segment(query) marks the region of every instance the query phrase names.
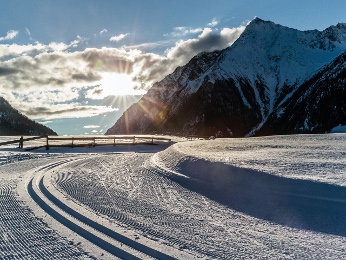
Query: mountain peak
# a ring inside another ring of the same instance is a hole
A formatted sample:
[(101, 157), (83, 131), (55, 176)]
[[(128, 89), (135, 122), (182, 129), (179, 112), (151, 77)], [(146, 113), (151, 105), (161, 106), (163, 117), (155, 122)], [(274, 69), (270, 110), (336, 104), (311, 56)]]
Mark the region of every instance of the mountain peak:
[(342, 42), (346, 42), (346, 23), (339, 23), (335, 26), (333, 25), (327, 28), (322, 32), (323, 36), (327, 38), (332, 41), (341, 43)]
[[(318, 37), (321, 38), (325, 37), (332, 41), (343, 42), (341, 41), (346, 41), (346, 23), (339, 23), (336, 25), (332, 25), (325, 29), (321, 31), (319, 30), (312, 30), (304, 31), (308, 33), (313, 33), (318, 34), (318, 33), (322, 34)], [(285, 28), (290, 30), (299, 31), (299, 30), (281, 25), (273, 22), (264, 20), (258, 17), (255, 17), (247, 26), (244, 32), (246, 35), (248, 32), (259, 31), (263, 31), (263, 29), (272, 30), (281, 28)], [(301, 31), (303, 33), (305, 32)]]
[(251, 37), (252, 37), (256, 35), (263, 35), (261, 36), (269, 37), (268, 33), (270, 34), (276, 31), (281, 31), (284, 29), (294, 31), (298, 31), (295, 29), (289, 28), (275, 23), (271, 21), (267, 21), (257, 17), (255, 17), (246, 27), (241, 37), (243, 37), (251, 35)]
[(336, 26), (337, 28), (346, 30), (346, 23), (338, 23)]
[(271, 21), (267, 21), (260, 18), (256, 16), (250, 23), (258, 23), (256, 24), (265, 23), (270, 23), (274, 24), (275, 23)]
[[(238, 136), (252, 135), (262, 128), (274, 113), (278, 118), (285, 113), (283, 104), (295, 104), (297, 100), (290, 99), (298, 89), (322, 68), (345, 51), (346, 43), (344, 28), (343, 24), (330, 27), (323, 31), (314, 30), (308, 31), (301, 31), (255, 17), (247, 26), (244, 32), (231, 46), (217, 53), (202, 53), (196, 56), (189, 62), (161, 81), (155, 84), (139, 102), (128, 109), (112, 128), (108, 130), (107, 134), (151, 133), (153, 131), (168, 131), (174, 133), (209, 135)], [(339, 74), (327, 72), (331, 75), (336, 75), (335, 84), (344, 84), (340, 79)], [(302, 125), (293, 127), (299, 132)], [(327, 131), (331, 125), (321, 130)], [(326, 83), (318, 76), (319, 81)], [(336, 120), (336, 124), (344, 123)], [(313, 119), (312, 124), (317, 124)], [(341, 96), (339, 92), (336, 97)]]
[(264, 26), (271, 26), (271, 27), (275, 26), (284, 27), (284, 26), (279, 25), (271, 21), (264, 20), (258, 17), (255, 17), (247, 26), (247, 28), (255, 28), (259, 26), (261, 27)]
[(0, 96), (0, 135), (48, 135), (46, 134), (53, 135), (57, 134), (52, 130), (46, 126), (40, 124), (30, 119), (23, 115), (17, 110), (10, 105), (4, 98)]

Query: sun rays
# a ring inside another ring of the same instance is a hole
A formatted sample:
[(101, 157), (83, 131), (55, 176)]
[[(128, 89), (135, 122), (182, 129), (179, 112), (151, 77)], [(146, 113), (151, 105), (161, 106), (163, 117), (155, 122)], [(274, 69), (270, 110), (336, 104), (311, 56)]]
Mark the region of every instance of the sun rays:
[(135, 88), (141, 83), (133, 81), (131, 75), (123, 73), (107, 72), (101, 74), (102, 79), (98, 83), (97, 81), (98, 86), (97, 91), (94, 91), (94, 94), (99, 98), (104, 98), (108, 96), (114, 96), (137, 95), (143, 95), (146, 91), (141, 89)]
[[(111, 101), (107, 101), (107, 105), (111, 106), (112, 107), (116, 106), (119, 110), (124, 110), (124, 111), (132, 104), (138, 101), (138, 97), (137, 99), (134, 95), (120, 95), (116, 96), (109, 97), (107, 98), (111, 98)], [(103, 126), (107, 124), (107, 120), (109, 120), (110, 119), (106, 117), (106, 113), (103, 118), (102, 116), (98, 122), (99, 125)], [(117, 118), (114, 118), (114, 122), (116, 119)], [(128, 124), (126, 119), (126, 124)], [(124, 115), (126, 116), (126, 112)], [(102, 134), (101, 131), (100, 134)]]

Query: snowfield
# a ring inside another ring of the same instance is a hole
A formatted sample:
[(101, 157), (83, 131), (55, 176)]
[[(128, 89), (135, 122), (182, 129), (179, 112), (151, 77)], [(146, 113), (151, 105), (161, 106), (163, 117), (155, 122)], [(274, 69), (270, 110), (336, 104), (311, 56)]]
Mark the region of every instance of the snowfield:
[(65, 149), (46, 151), (24, 152), (12, 145), (0, 147), (0, 201), (1, 205), (0, 224), (0, 259), (212, 259), (345, 259), (346, 250), (346, 134), (327, 134), (323, 135), (301, 135), (188, 141), (176, 138), (177, 143), (163, 143), (153, 146), (125, 146)]

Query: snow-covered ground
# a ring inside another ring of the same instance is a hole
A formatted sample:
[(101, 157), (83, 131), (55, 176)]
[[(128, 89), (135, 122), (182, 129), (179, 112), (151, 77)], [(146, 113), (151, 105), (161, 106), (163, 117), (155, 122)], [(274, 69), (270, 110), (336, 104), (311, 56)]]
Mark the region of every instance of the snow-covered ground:
[(313, 259), (344, 259), (346, 251), (346, 134), (329, 134), (325, 135), (301, 135), (230, 139), (203, 140), (171, 143), (163, 142), (154, 146), (115, 146), (91, 148), (58, 149), (50, 151), (23, 152), (14, 145), (0, 147), (0, 201), (1, 205), (0, 224), (0, 259), (52, 259), (85, 259), (89, 258), (106, 259), (122, 258), (127, 259), (220, 259), (259, 258), (280, 259), (284, 258)]

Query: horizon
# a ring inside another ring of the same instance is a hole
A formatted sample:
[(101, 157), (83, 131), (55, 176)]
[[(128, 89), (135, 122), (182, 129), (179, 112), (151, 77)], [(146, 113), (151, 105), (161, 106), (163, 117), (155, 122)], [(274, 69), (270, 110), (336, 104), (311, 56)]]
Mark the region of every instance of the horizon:
[(104, 134), (116, 121), (128, 107), (139, 99), (153, 84), (172, 72), (176, 67), (184, 65), (193, 57), (203, 51), (210, 51), (223, 49), (233, 44), (244, 30), (246, 25), (255, 17), (300, 30), (323, 30), (332, 25), (346, 22), (344, 13), (346, 1), (333, 1), (333, 6), (327, 1), (287, 1), (273, 4), (271, 0), (260, 3), (253, 1), (217, 1), (213, 3), (205, 1), (191, 1), (187, 3), (180, 1), (174, 3), (151, 1), (143, 3), (139, 1), (105, 1), (101, 3), (94, 1), (62, 1), (58, 3), (51, 1), (25, 1), (19, 0), (2, 4), (5, 12), (1, 18), (0, 29), (0, 94), (15, 108), (30, 118), (51, 128), (60, 135), (91, 134)]

